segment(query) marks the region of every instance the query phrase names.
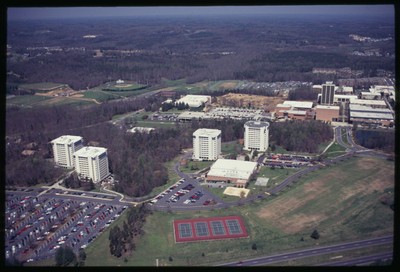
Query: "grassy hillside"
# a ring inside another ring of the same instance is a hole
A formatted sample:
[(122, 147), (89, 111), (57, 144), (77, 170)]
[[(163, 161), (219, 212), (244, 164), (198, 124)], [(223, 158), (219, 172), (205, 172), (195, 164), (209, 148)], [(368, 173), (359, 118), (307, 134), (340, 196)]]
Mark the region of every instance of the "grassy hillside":
[[(146, 233), (137, 243), (137, 251), (125, 260), (112, 258), (108, 252), (108, 241), (101, 237), (88, 247), (88, 257), (85, 265), (113, 266), (118, 265), (139, 265), (154, 266), (157, 258), (160, 265), (209, 265), (281, 252), (319, 245), (334, 243), (377, 236), (393, 232), (393, 211), (387, 206), (382, 205), (379, 200), (385, 189), (394, 187), (394, 166), (393, 162), (371, 158), (354, 158), (309, 174), (293, 187), (280, 195), (276, 197), (235, 208), (205, 212), (171, 213), (156, 212), (148, 218), (144, 228)], [(229, 240), (175, 244), (172, 229), (172, 220), (199, 217), (220, 216), (239, 215), (243, 217), (250, 237), (246, 239)], [(321, 235), (319, 240), (310, 239), (310, 234), (316, 227)], [(250, 248), (254, 242), (257, 246), (257, 252)], [(174, 261), (169, 261), (170, 255)], [(303, 237), (305, 241), (299, 240)]]

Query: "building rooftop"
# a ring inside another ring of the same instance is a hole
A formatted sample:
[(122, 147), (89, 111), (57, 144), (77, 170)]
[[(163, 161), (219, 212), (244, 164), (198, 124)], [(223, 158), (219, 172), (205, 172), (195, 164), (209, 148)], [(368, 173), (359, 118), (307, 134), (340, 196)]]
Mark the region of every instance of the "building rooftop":
[(288, 114), (299, 115), (306, 115), (307, 112), (306, 111), (296, 110), (287, 110), (283, 112), (287, 112)]
[(221, 130), (216, 129), (212, 129), (200, 128), (201, 129), (197, 129), (193, 134), (195, 136), (201, 136), (216, 137), (220, 135), (221, 134)]
[(305, 101), (291, 101), (287, 100), (289, 101), (284, 101), (283, 105), (289, 105), (296, 108), (304, 108), (311, 109), (313, 104), (313, 102)]
[(203, 104), (201, 103), (207, 103), (205, 102), (211, 101), (211, 96), (195, 95), (187, 95), (183, 97), (176, 101), (176, 103), (182, 103), (182, 102), (186, 104), (186, 103), (191, 107), (199, 107)]
[(151, 131), (155, 130), (155, 128), (147, 127), (134, 127), (131, 129), (127, 130), (127, 132), (135, 133), (138, 132), (144, 132), (149, 133)]
[(269, 123), (268, 122), (254, 121), (247, 121), (245, 124), (245, 126), (252, 127), (258, 127), (256, 128), (265, 127), (269, 127)]
[(388, 120), (392, 120), (394, 119), (392, 114), (388, 113), (383, 113), (367, 112), (363, 112), (351, 111), (350, 114), (350, 118), (354, 118), (369, 119), (375, 119)]
[(356, 111), (378, 113), (387, 113), (391, 114), (391, 110), (387, 108), (373, 108), (369, 106), (357, 104), (349, 104), (349, 107), (350, 111)]
[(85, 157), (89, 157), (93, 158), (98, 156), (102, 154), (108, 150), (105, 148), (100, 147), (96, 147), (86, 146), (75, 152), (74, 153), (73, 155), (76, 156)]
[(351, 102), (351, 103), (356, 104), (363, 105), (380, 106), (386, 106), (386, 105), (385, 101), (381, 100), (372, 100), (360, 99), (356, 99), (352, 101)]
[(178, 117), (178, 119), (189, 119), (196, 118), (194, 119), (199, 118), (204, 118), (206, 114), (203, 112), (198, 112), (184, 111), (186, 112), (182, 112)]
[(83, 139), (81, 136), (65, 135), (63, 135), (51, 141), (51, 143), (65, 144), (69, 144), (74, 143)]
[(256, 168), (257, 164), (256, 162), (242, 161), (227, 159), (218, 159), (211, 167), (209, 173), (208, 171), (208, 176), (217, 176), (231, 178), (235, 178), (247, 180)]
[(329, 109), (338, 110), (341, 108), (338, 106), (322, 105), (318, 105), (314, 108), (319, 109)]

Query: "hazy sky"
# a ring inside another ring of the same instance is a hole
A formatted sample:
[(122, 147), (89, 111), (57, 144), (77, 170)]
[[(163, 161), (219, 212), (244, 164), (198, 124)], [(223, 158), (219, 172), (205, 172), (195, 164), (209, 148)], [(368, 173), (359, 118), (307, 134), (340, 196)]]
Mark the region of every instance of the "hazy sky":
[(201, 15), (205, 14), (209, 15), (216, 14), (308, 14), (352, 14), (379, 15), (394, 16), (394, 5), (331, 5), (297, 6), (233, 6), (179, 7), (88, 7), (48, 8), (8, 8), (8, 20), (32, 19), (67, 18), (100, 17), (119, 16), (136, 16), (159, 15)]

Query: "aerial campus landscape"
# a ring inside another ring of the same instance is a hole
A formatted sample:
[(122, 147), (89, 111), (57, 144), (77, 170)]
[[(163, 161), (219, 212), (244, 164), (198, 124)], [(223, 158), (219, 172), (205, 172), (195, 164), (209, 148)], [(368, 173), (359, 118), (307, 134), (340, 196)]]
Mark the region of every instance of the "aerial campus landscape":
[(155, 267), (178, 266), (393, 266), (396, 262), (394, 246), (396, 91), (394, 5), (296, 6), (115, 7), (83, 7), (45, 8), (11, 7), (7, 8), (5, 126), (5, 171), (4, 258), (6, 266), (50, 267), (59, 266), (148, 266)]

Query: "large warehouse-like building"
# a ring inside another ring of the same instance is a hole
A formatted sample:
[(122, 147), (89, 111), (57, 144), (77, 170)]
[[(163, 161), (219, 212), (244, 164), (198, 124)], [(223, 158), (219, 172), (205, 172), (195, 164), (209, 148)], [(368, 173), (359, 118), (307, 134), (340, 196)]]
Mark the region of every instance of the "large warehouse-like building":
[(211, 96), (195, 95), (187, 95), (176, 101), (176, 103), (181, 103), (188, 104), (188, 106), (192, 108), (196, 108), (200, 107), (204, 104), (212, 102), (211, 101)]
[(244, 150), (249, 150), (247, 151), (254, 150), (264, 152), (267, 150), (269, 143), (269, 123), (267, 122), (253, 121), (249, 121), (244, 124), (245, 129), (244, 138)]
[(64, 135), (51, 141), (52, 146), (53, 150), (54, 160), (57, 165), (68, 168), (73, 168), (74, 166), (73, 153), (79, 150), (83, 147), (83, 138), (79, 136)]
[(206, 182), (224, 182), (232, 184), (238, 187), (245, 187), (247, 183), (248, 183), (250, 179), (252, 174), (256, 171), (257, 166), (257, 162), (242, 161), (227, 159), (219, 159), (211, 166), (210, 170), (206, 176)]
[(75, 162), (75, 169), (78, 174), (86, 178), (90, 178), (95, 183), (99, 182), (105, 178), (109, 175), (109, 169), (107, 152), (107, 148), (97, 147), (85, 147), (77, 151), (73, 155)]

